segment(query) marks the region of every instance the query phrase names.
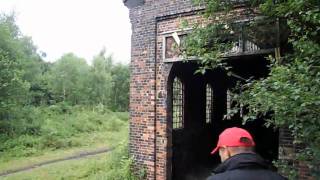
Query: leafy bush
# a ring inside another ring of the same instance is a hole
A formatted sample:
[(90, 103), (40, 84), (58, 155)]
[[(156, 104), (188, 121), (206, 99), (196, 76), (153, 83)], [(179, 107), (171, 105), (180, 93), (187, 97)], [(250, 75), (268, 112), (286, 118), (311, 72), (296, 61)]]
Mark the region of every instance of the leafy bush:
[(22, 135), (14, 139), (4, 141), (4, 142), (0, 148), (1, 155), (2, 159), (7, 160), (5, 159), (10, 159), (10, 157), (14, 157), (29, 156), (39, 152), (40, 143), (39, 138), (35, 138), (34, 136), (26, 135)]

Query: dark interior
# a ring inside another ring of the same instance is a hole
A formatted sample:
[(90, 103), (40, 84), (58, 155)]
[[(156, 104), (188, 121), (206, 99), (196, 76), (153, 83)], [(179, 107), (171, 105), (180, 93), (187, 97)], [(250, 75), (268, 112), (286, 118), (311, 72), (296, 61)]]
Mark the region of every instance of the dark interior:
[[(210, 155), (211, 150), (215, 147), (219, 135), (225, 128), (234, 126), (243, 127), (251, 132), (256, 142), (256, 151), (265, 158), (271, 161), (278, 158), (278, 132), (271, 128), (267, 128), (263, 126), (264, 122), (263, 118), (257, 120), (242, 126), (242, 120), (238, 114), (226, 120), (224, 116), (227, 110), (227, 89), (233, 88), (238, 81), (244, 83), (243, 79), (254, 78), (262, 78), (268, 76), (268, 62), (263, 55), (256, 56), (246, 56), (230, 59), (227, 61), (232, 68), (233, 76), (228, 75), (223, 69), (217, 69), (208, 71), (204, 74), (195, 74), (194, 72), (198, 69), (198, 65), (194, 62), (178, 62), (174, 63), (169, 77), (168, 86), (169, 95), (168, 104), (170, 110), (169, 114), (172, 113), (172, 83), (174, 78), (178, 77), (184, 85), (184, 113), (183, 118), (184, 124), (183, 128), (177, 129), (172, 129), (172, 115), (169, 115), (169, 129), (173, 130), (169, 134), (172, 147), (168, 152), (173, 156), (168, 160), (171, 167), (171, 175), (172, 179), (180, 180), (205, 179), (210, 175), (212, 170), (221, 162), (218, 154)], [(212, 103), (213, 107), (211, 119), (211, 123), (206, 123), (206, 85), (211, 84), (213, 92)]]

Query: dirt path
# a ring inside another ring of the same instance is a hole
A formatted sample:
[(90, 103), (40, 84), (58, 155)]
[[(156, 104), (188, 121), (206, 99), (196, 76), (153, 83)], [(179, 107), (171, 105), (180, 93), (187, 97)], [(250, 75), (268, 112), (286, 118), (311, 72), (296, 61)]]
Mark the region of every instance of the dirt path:
[(78, 159), (84, 158), (90, 156), (92, 156), (108, 152), (114, 149), (112, 148), (102, 148), (92, 151), (85, 151), (61, 158), (56, 159), (52, 160), (45, 161), (43, 162), (30, 165), (21, 168), (13, 169), (2, 172), (0, 172), (0, 177), (3, 176), (5, 176), (20, 172), (25, 171), (26, 171), (37, 168), (47, 165), (64, 161)]

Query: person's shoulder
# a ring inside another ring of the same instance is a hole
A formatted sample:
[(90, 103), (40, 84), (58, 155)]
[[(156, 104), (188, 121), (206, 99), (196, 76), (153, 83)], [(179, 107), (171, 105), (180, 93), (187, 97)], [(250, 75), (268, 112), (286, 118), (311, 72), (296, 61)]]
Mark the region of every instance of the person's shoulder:
[(222, 173), (214, 174), (207, 178), (206, 180), (222, 180), (231, 179), (235, 180), (252, 179), (274, 180), (286, 180), (288, 179), (275, 172), (267, 170), (262, 170), (264, 169), (258, 170), (241, 169), (237, 169), (235, 170), (227, 171)]
[(273, 179), (278, 180), (288, 180), (288, 179), (281, 175), (276, 172), (272, 172), (273, 176)]
[(255, 179), (260, 177), (260, 179), (267, 180), (286, 180), (288, 179), (282, 176), (278, 173), (274, 171), (266, 169), (259, 169), (261, 170), (256, 170), (246, 171), (242, 173), (241, 172), (242, 176), (246, 176), (253, 177), (252, 179)]
[(224, 173), (220, 173), (218, 174), (213, 174), (206, 179), (207, 180), (224, 180), (224, 176), (225, 178)]

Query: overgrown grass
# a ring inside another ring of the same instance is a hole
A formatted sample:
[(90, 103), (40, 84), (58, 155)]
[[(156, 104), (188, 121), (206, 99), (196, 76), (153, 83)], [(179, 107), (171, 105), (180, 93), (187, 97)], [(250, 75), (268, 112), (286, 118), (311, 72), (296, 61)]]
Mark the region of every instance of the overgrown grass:
[(86, 107), (78, 106), (72, 107), (64, 105), (53, 105), (55, 106), (43, 107), (30, 107), (20, 110), (21, 117), (16, 117), (15, 121), (9, 122), (11, 130), (6, 134), (0, 134), (0, 163), (32, 156), (38, 156), (50, 151), (62, 150), (71, 148), (88, 146), (99, 143), (109, 143), (106, 145), (113, 145), (110, 142), (119, 140), (119, 138), (112, 135), (112, 132), (118, 132), (122, 129), (127, 127), (127, 121), (128, 117), (127, 113), (114, 113), (100, 106), (96, 107)]
[(10, 133), (2, 134), (0, 140), (1, 145), (0, 150), (0, 172), (23, 167), (45, 161), (68, 156), (77, 152), (92, 150), (103, 147), (109, 147), (115, 149), (105, 154), (78, 160), (65, 161), (45, 166), (31, 170), (10, 175), (2, 178), (5, 179), (22, 179), (27, 180), (48, 179), (89, 179), (132, 180), (143, 179), (144, 175), (143, 171), (139, 172), (134, 175), (131, 170), (132, 161), (128, 154), (128, 113), (124, 112), (112, 112), (100, 105), (95, 107), (87, 107), (79, 106), (71, 107), (63, 104), (46, 107), (29, 107), (21, 110), (20, 114), (25, 114), (19, 117), (14, 117), (18, 120), (4, 127), (11, 127)]
[(98, 180), (136, 180), (143, 179), (145, 175), (144, 171), (142, 170), (134, 175), (131, 170), (132, 161), (128, 154), (127, 144), (127, 140), (125, 140), (110, 153), (96, 156), (79, 160), (75, 160), (63, 162), (58, 163), (46, 166), (30, 171), (23, 172), (8, 176), (3, 178), (5, 180), (15, 180), (19, 179), (28, 180), (40, 180), (44, 179), (49, 180), (61, 179), (75, 180), (79, 179)]

